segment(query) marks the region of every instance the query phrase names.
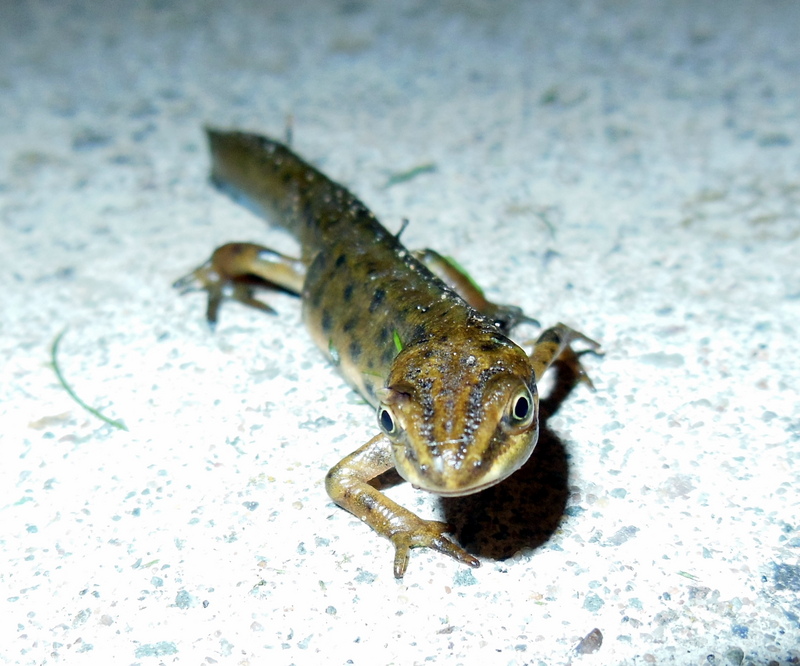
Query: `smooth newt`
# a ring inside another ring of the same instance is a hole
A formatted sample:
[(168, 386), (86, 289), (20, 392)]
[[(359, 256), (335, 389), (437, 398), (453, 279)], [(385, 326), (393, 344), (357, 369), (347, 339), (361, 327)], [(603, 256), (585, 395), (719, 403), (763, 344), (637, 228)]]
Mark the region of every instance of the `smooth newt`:
[(207, 262), (174, 284), (184, 293), (199, 290), (208, 292), (207, 320), (214, 325), (222, 299), (232, 299), (267, 312), (273, 309), (255, 297), (255, 288), (281, 289), (301, 296), (304, 321), (316, 344), (351, 384), (376, 410), (379, 433), (328, 471), (325, 487), (331, 498), (395, 544), (394, 576), (401, 579), (407, 567), (411, 547), (426, 546), (476, 568), (480, 561), (446, 537), (447, 524), (423, 519), (387, 498), (368, 482), (393, 467), (415, 487), (445, 496), (467, 495), (497, 484), (521, 467), (529, 458), (538, 440), (538, 380), (556, 359), (567, 363), (591, 385), (570, 345), (576, 339), (597, 350), (598, 343), (560, 323), (542, 332), (529, 354), (507, 337), (517, 323), (530, 320), (519, 308), (491, 303), (456, 264), (431, 250), (411, 253), (357, 198), (277, 141), (250, 134), (209, 129), (213, 182), (293, 234), (299, 240), (301, 257), (294, 259), (253, 243), (230, 243), (218, 248)]

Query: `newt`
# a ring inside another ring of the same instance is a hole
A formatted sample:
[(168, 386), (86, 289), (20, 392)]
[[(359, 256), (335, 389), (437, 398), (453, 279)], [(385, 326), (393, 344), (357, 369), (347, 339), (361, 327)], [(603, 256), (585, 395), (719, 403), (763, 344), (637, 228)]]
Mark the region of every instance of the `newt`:
[(422, 519), (370, 485), (370, 481), (392, 468), (416, 488), (444, 496), (468, 495), (497, 484), (519, 469), (532, 455), (539, 433), (539, 400), (536, 383), (556, 360), (569, 364), (581, 379), (592, 385), (571, 345), (578, 340), (590, 351), (600, 348), (597, 342), (561, 323), (542, 331), (529, 354), (508, 337), (519, 322), (534, 322), (517, 307), (492, 303), (457, 264), (432, 250), (410, 252), (356, 196), (309, 164), (283, 143), (254, 134), (208, 129), (213, 183), (296, 237), (301, 255), (295, 259), (254, 243), (238, 242), (221, 245), (205, 263), (173, 284), (182, 292), (207, 291), (207, 321), (214, 326), (223, 300), (230, 299), (270, 313), (273, 309), (255, 296), (258, 289), (282, 290), (300, 296), (304, 323), (320, 350), (375, 410), (378, 434), (332, 467), (325, 477), (326, 490), (335, 503), (349, 511), (394, 544), (394, 577), (403, 578), (413, 547), (428, 547), (474, 568), (481, 562), (448, 537), (447, 523)]

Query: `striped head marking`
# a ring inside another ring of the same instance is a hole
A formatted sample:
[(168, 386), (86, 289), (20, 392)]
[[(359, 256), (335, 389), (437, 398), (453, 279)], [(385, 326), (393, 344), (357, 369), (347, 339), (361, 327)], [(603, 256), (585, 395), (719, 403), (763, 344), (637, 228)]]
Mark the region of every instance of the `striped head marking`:
[(451, 341), (443, 344), (441, 340), (424, 342), (404, 349), (396, 358), (384, 389), (379, 392), (380, 403), (377, 412), (379, 426), (392, 442), (395, 465), (400, 475), (416, 487), (443, 495), (456, 496), (474, 493), (502, 481), (525, 463), (535, 447), (538, 435), (538, 396), (530, 362), (522, 349), (496, 332), (487, 332), (476, 339)]

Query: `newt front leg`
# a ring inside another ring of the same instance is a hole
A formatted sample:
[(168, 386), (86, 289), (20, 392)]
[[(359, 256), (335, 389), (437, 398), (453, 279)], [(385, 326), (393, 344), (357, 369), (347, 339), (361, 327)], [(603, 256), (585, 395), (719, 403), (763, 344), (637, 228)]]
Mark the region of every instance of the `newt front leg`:
[(589, 388), (594, 390), (594, 386), (590, 378), (580, 363), (579, 356), (585, 352), (575, 352), (570, 345), (577, 340), (589, 346), (586, 351), (596, 355), (603, 355), (599, 350), (600, 344), (587, 336), (559, 322), (554, 326), (543, 331), (537, 339), (529, 356), (536, 382), (539, 382), (546, 371), (554, 362), (559, 361), (568, 364), (579, 381), (586, 383)]
[(410, 549), (414, 547), (427, 547), (474, 567), (479, 567), (481, 562), (443, 535), (449, 530), (446, 523), (423, 519), (389, 499), (367, 482), (395, 466), (391, 442), (385, 434), (379, 434), (357, 450), (343, 459), (328, 472), (325, 482), (328, 494), (337, 504), (359, 518), (382, 536), (391, 540), (395, 547), (394, 576), (398, 579), (403, 577), (409, 562)]

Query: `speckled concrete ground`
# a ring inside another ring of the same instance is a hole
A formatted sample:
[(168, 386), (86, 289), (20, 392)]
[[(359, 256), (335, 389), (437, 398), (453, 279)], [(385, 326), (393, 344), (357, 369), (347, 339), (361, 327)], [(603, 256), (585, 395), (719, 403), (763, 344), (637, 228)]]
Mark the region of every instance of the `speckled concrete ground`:
[[(800, 508), (798, 503), (800, 235), (800, 4), (793, 2), (392, 2), (188, 2), (7, 2), (0, 10), (0, 252), (2, 289), (0, 661), (22, 664), (415, 664), (788, 664), (800, 661)], [(552, 399), (542, 441), (529, 467), (491, 492), (444, 504), (400, 484), (387, 492), (423, 515), (444, 514), (484, 566), (471, 571), (432, 552), (416, 551), (404, 581), (392, 579), (390, 546), (328, 500), (321, 481), (328, 467), (375, 433), (375, 417), (326, 364), (301, 328), (297, 303), (285, 295), (269, 299), (281, 315), (269, 318), (230, 304), (214, 335), (204, 326), (202, 297), (179, 297), (168, 285), (225, 240), (254, 240), (291, 251), (292, 242), (208, 187), (203, 123), (281, 135), (291, 113), (297, 150), (356, 192), (393, 230), (407, 217), (406, 243), (452, 253), (497, 300), (519, 304), (546, 324), (564, 320), (604, 343), (606, 357), (586, 360), (598, 388)], [(120, 431), (85, 411), (59, 384), (50, 362), (52, 341), (63, 331), (57, 363), (79, 397), (129, 428)], [(429, 163), (437, 169), (388, 188), (390, 174)]]

